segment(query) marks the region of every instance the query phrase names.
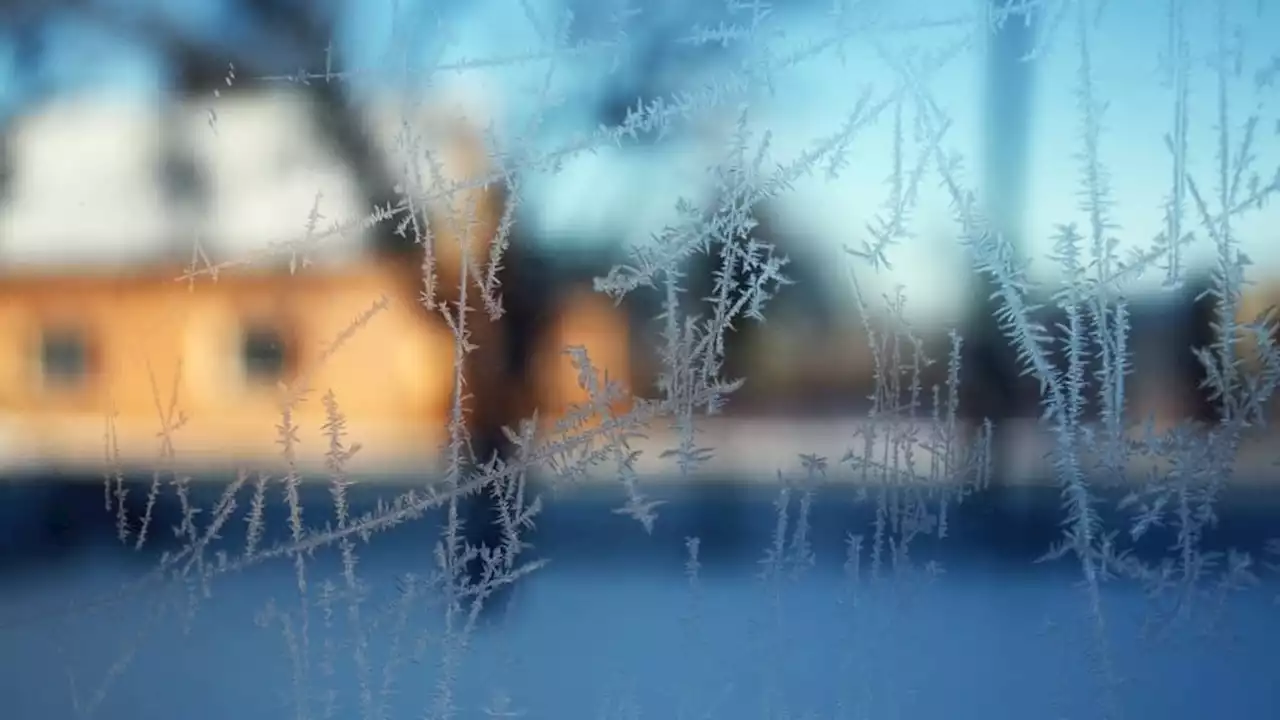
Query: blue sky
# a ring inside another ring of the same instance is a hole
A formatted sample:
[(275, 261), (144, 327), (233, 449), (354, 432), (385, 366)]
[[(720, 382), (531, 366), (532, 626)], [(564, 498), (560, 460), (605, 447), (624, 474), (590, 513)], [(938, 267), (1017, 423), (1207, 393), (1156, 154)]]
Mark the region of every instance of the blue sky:
[[(1173, 91), (1163, 85), (1160, 58), (1169, 40), (1164, 3), (1109, 3), (1100, 24), (1091, 31), (1091, 56), (1096, 97), (1107, 104), (1099, 149), (1111, 178), (1113, 213), (1124, 247), (1145, 247), (1163, 227), (1163, 204), (1171, 183), (1172, 163), (1163, 138), (1172, 128)], [(709, 152), (690, 143), (655, 154), (612, 150), (579, 160), (533, 191), (546, 228), (567, 234), (575, 225), (583, 234), (623, 227), (628, 239), (638, 240), (670, 219), (677, 195), (697, 195), (699, 173), (709, 160)], [(1087, 215), (1079, 208), (1081, 116), (1076, 96), (1080, 55), (1074, 18), (1069, 14), (1037, 63), (1032, 106), (1031, 157), (1025, 231), (1035, 277), (1051, 283), (1060, 276), (1046, 259), (1057, 224), (1075, 222), (1087, 229)], [(774, 158), (782, 163), (839, 127), (864, 86), (879, 98), (892, 91), (898, 78), (865, 43), (855, 43), (843, 62), (830, 52), (781, 75), (775, 95), (752, 98), (754, 127), (772, 131)], [(824, 253), (865, 238), (864, 227), (886, 196), (885, 178), (890, 174), (891, 125), (884, 120), (860, 136), (843, 176), (833, 180), (818, 175), (798, 183), (783, 207), (792, 223)], [(902, 282), (916, 307), (929, 314), (949, 312), (963, 292), (970, 273), (956, 245), (947, 199), (931, 176), (922, 191), (915, 238), (895, 250), (895, 271), (880, 283), (883, 290)], [(1254, 151), (1265, 183), (1280, 164), (1280, 85), (1258, 91), (1252, 75), (1280, 53), (1280, 8), (1267, 8), (1259, 15), (1253, 2), (1234, 2), (1231, 22), (1244, 28), (1243, 73), (1230, 79), (1235, 145), (1248, 112), (1262, 116)], [(1213, 194), (1217, 133), (1216, 78), (1207, 60), (1216, 46), (1214, 3), (1189, 3), (1188, 27), (1192, 58), (1189, 162), (1207, 197)], [(937, 71), (930, 86), (936, 100), (952, 117), (948, 149), (965, 155), (971, 183), (980, 179), (984, 64), (977, 47)], [(469, 5), (466, 13), (448, 19), (456, 42), (441, 61), (490, 56), (539, 46), (540, 40), (511, 0), (490, 0)], [(1280, 205), (1272, 205), (1236, 226), (1243, 245), (1264, 272), (1280, 276), (1280, 252), (1270, 252), (1279, 241)], [(826, 3), (788, 3), (776, 16), (786, 35), (775, 39), (774, 48), (797, 47), (833, 32)], [(581, 102), (558, 115), (560, 134), (592, 126), (588, 103), (603, 89), (592, 69), (569, 65), (558, 75), (567, 94)], [(908, 0), (882, 6), (891, 18), (955, 18), (973, 9), (973, 3)], [(350, 31), (364, 39), (363, 52), (372, 61), (390, 22), (366, 1)], [(936, 49), (955, 41), (962, 27), (888, 36), (888, 47)], [(528, 98), (545, 64), (516, 73), (486, 73), (487, 88), (516, 88), (508, 98)], [(1211, 245), (1201, 241), (1186, 257), (1197, 268), (1207, 267), (1213, 260)], [(737, 60), (732, 52), (693, 69), (712, 73)], [(1156, 274), (1134, 285), (1135, 292), (1158, 291), (1160, 276)], [(505, 105), (507, 118), (519, 117), (524, 107)], [(678, 19), (654, 23), (655, 27), (678, 26)], [(543, 1), (538, 8), (550, 16), (555, 8)], [(626, 168), (626, 181), (617, 180), (618, 169)]]
[[(1173, 93), (1161, 84), (1159, 59), (1168, 39), (1163, 3), (1111, 3), (1091, 43), (1096, 91), (1107, 103), (1101, 155), (1111, 174), (1115, 216), (1125, 246), (1145, 246), (1162, 227), (1162, 203), (1170, 185), (1171, 161), (1162, 137), (1171, 128)], [(653, 151), (641, 148), (608, 149), (570, 161), (559, 172), (529, 179), (529, 220), (570, 246), (608, 236), (637, 243), (672, 219), (678, 197), (700, 198), (712, 148), (690, 134)], [(1079, 58), (1074, 23), (1068, 18), (1037, 65), (1026, 226), (1030, 256), (1043, 259), (1056, 224), (1087, 221), (1078, 206), (1080, 117), (1074, 93)], [(780, 164), (839, 127), (864, 87), (877, 99), (893, 91), (898, 78), (866, 43), (855, 43), (843, 62), (831, 52), (779, 75), (775, 93), (751, 98), (753, 127), (772, 132), (773, 159)], [(843, 175), (833, 181), (819, 175), (799, 182), (782, 207), (794, 229), (810, 239), (812, 252), (827, 253), (866, 238), (864, 227), (886, 197), (892, 130), (887, 117), (858, 137)], [(419, 16), (422, 39), (412, 44), (416, 60), (446, 63), (534, 51), (546, 45), (538, 31), (551, 28), (564, 7), (559, 0), (478, 0), (466, 3), (433, 3), (437, 17)], [(956, 244), (946, 198), (931, 174), (926, 180), (914, 228), (919, 236), (895, 250), (895, 271), (878, 281), (884, 290), (900, 282), (920, 312), (947, 314), (971, 275)], [(164, 70), (151, 52), (66, 22), (53, 30), (51, 71), (63, 85), (109, 88), (111, 92), (159, 93)], [(1257, 91), (1252, 74), (1280, 52), (1280, 8), (1268, 8), (1255, 17), (1254, 2), (1233, 2), (1233, 20), (1245, 28), (1244, 73), (1230, 82), (1235, 139), (1249, 111), (1262, 115), (1255, 153), (1265, 181), (1280, 163), (1280, 85)], [(966, 157), (969, 181), (979, 180), (983, 65), (978, 48), (937, 70), (929, 88), (953, 121), (947, 147)], [(1213, 3), (1190, 3), (1193, 60), (1190, 162), (1206, 195), (1212, 195), (1216, 122), (1215, 79), (1206, 59), (1214, 44)], [(611, 87), (601, 71), (610, 59), (599, 55), (558, 60), (551, 88), (567, 101), (546, 119), (537, 140), (550, 148), (598, 124), (595, 108)], [(475, 71), (445, 79), (481, 96), (497, 124), (509, 136), (524, 127), (533, 109), (528, 104), (546, 75), (545, 61), (514, 68)], [(394, 0), (349, 0), (337, 45), (355, 66), (374, 66), (387, 52)], [(662, 59), (681, 46), (659, 42), (662, 53), (623, 57), (622, 78), (653, 67), (684, 79), (727, 71), (740, 52), (702, 53), (693, 61)], [(778, 53), (832, 33), (827, 3), (788, 3), (775, 12), (782, 33), (772, 41)], [(1280, 253), (1271, 253), (1280, 225), (1280, 205), (1273, 205), (1236, 227), (1246, 247), (1265, 272), (1280, 275)], [(633, 43), (661, 39), (690, 24), (690, 4), (664, 0), (645, 0), (648, 22), (631, 33)], [(194, 26), (214, 33), (235, 23), (220, 0), (164, 2)], [(895, 19), (956, 17), (974, 9), (972, 2), (943, 3), (909, 0), (879, 6)], [(895, 53), (911, 47), (935, 49), (954, 41), (961, 29), (942, 29), (886, 36), (884, 45)], [(581, 39), (608, 35), (610, 4), (576, 3)], [(15, 86), (6, 82), (7, 51), (0, 49), (0, 98), (12, 99)], [(1201, 267), (1211, 261), (1212, 249), (1203, 241), (1188, 257)], [(1038, 260), (1033, 275), (1049, 282), (1056, 277), (1053, 266)], [(717, 5), (697, 5), (701, 22), (715, 23)], [(1154, 277), (1134, 289), (1155, 290), (1159, 281)]]

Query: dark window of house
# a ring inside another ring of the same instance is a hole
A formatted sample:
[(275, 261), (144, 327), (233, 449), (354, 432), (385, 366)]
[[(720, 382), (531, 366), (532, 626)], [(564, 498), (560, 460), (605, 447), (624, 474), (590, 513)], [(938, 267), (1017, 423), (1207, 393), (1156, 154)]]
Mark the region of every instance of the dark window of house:
[(257, 383), (271, 383), (285, 379), (290, 364), (289, 349), (285, 336), (278, 328), (262, 326), (246, 328), (242, 337), (241, 352), (243, 366), (248, 380)]
[(89, 348), (84, 333), (73, 329), (53, 329), (42, 332), (40, 358), (42, 378), (47, 386), (60, 387), (73, 387), (82, 384), (87, 378), (89, 370)]

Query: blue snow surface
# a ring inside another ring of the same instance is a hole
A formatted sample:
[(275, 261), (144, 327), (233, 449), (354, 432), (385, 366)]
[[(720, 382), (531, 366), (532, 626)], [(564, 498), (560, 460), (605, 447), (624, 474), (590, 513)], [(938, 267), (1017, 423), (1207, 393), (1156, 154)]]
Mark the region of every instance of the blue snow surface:
[[(1097, 634), (1071, 562), (1032, 563), (1057, 532), (1056, 491), (1015, 501), (977, 497), (954, 509), (947, 540), (918, 540), (911, 551), (919, 568), (934, 560), (942, 572), (870, 581), (870, 559), (863, 556), (863, 582), (851, 584), (844, 569), (846, 532), (871, 533), (872, 512), (839, 489), (819, 491), (809, 534), (817, 564), (805, 574), (770, 585), (757, 577), (775, 522), (775, 492), (765, 487), (656, 488), (669, 499), (652, 534), (613, 512), (620, 497), (600, 490), (550, 497), (530, 553), (552, 559), (485, 616), (455, 670), (452, 703), (459, 718), (1098, 718), (1106, 716), (1108, 692), (1127, 718), (1277, 718), (1276, 672), (1280, 672), (1280, 615), (1274, 604), (1280, 584), (1267, 579), (1249, 590), (1199, 602), (1183, 624), (1164, 634), (1143, 626), (1153, 613), (1136, 587), (1116, 582), (1104, 590), (1110, 683), (1100, 669)], [(394, 604), (405, 573), (429, 574), (438, 526), (428, 520), (384, 533), (359, 549), (359, 573), (370, 589), (359, 609), (367, 640), (363, 657), (355, 652), (347, 604), (338, 601), (326, 632), (319, 607), (311, 605), (307, 681), (295, 684), (294, 664), (279, 620), (256, 624), (270, 600), (298, 626), (299, 604), (292, 561), (273, 562), (218, 579), (192, 616), (184, 617), (186, 591), (179, 587), (167, 612), (155, 614), (161, 591), (143, 589), (101, 604), (155, 565), (165, 544), (139, 552), (112, 543), (109, 517), (83, 522), (57, 553), (8, 554), (0, 578), (0, 683), (6, 720), (53, 720), (83, 716), (111, 719), (429, 718), (441, 672), (441, 611), (419, 602), (402, 618)], [(1274, 525), (1273, 498), (1223, 499), (1221, 527), (1207, 542), (1256, 545)], [(342, 579), (336, 552), (311, 558), (308, 572), (313, 592), (324, 578)], [(685, 536), (702, 537), (700, 584), (694, 589), (685, 574)], [(86, 486), (76, 492), (85, 514), (102, 510), (102, 489)], [(306, 698), (308, 713), (297, 713), (298, 697)]]

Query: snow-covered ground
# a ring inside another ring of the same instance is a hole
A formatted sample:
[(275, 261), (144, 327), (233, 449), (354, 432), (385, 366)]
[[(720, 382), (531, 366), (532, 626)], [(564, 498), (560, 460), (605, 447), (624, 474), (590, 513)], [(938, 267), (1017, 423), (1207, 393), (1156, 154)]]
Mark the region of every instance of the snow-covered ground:
[[(743, 511), (737, 538), (704, 535), (701, 585), (694, 591), (683, 574), (683, 535), (694, 531), (698, 510), (686, 503), (667, 506), (654, 535), (588, 501), (557, 500), (540, 523), (535, 549), (553, 562), (518, 586), (505, 613), (496, 613), (473, 639), (456, 668), (455, 717), (600, 718), (1101, 718), (1102, 684), (1090, 659), (1095, 635), (1070, 563), (1047, 566), (993, 558), (967, 535), (979, 526), (958, 521), (955, 539), (916, 548), (915, 561), (940, 560), (946, 572), (928, 583), (867, 582), (851, 584), (841, 570), (843, 533), (865, 527), (836, 499), (815, 506), (811, 536), (818, 566), (775, 590), (754, 578), (773, 527), (772, 507), (762, 501)], [(308, 717), (359, 718), (362, 679), (388, 718), (426, 717), (440, 672), (439, 613), (416, 601), (402, 626), (397, 625), (397, 575), (430, 572), (434, 528), (421, 524), (383, 534), (359, 549), (359, 572), (371, 592), (360, 610), (368, 669), (360, 669), (346, 603), (337, 604), (330, 629), (317, 605), (311, 605), (309, 674), (299, 685), (280, 620), (258, 627), (254, 621), (271, 599), (300, 629), (293, 563), (279, 562), (218, 579), (183, 633), (186, 592), (179, 587), (170, 613), (152, 615), (159, 593), (145, 590), (96, 606), (154, 566), (159, 551), (137, 553), (105, 542), (2, 576), (0, 596), (0, 685), (8, 718), (52, 720), (77, 717), (75, 702), (91, 717), (114, 720), (179, 717), (190, 720)], [(1149, 613), (1138, 592), (1117, 584), (1105, 593), (1107, 640), (1120, 703), (1131, 718), (1269, 718), (1280, 705), (1274, 676), (1280, 656), (1280, 617), (1271, 604), (1278, 587), (1270, 583), (1229, 598), (1215, 634), (1199, 635), (1197, 623), (1213, 614), (1212, 602), (1197, 607), (1192, 624), (1164, 640), (1142, 640), (1141, 621)], [(309, 562), (310, 583), (342, 579), (337, 559), (322, 553)], [(310, 714), (294, 714), (298, 693), (310, 699)], [(329, 692), (335, 693), (333, 714), (323, 712)]]
[[(803, 473), (801, 454), (825, 457), (831, 468), (824, 482), (840, 484), (857, 479), (851, 464), (841, 462), (851, 450), (860, 459), (865, 453), (867, 435), (874, 437), (873, 461), (884, 463), (889, 444), (897, 445), (900, 476), (911, 475), (922, 481), (949, 476), (932, 472), (930, 446), (938, 447), (945, 439), (930, 422), (873, 422), (864, 417), (766, 417), (722, 416), (696, 419), (696, 446), (713, 450), (709, 459), (690, 470), (689, 478), (732, 478), (737, 482), (769, 485), (777, 482), (779, 472), (792, 477)], [(1008, 421), (1006, 475), (1018, 483), (1041, 484), (1052, 477), (1050, 461), (1054, 446), (1053, 430), (1046, 424), (1024, 419)], [(370, 459), (355, 457), (348, 468), (353, 475), (369, 482), (403, 483), (434, 475), (442, 462), (434, 442), (427, 442), (411, 456)], [(662, 453), (680, 447), (680, 433), (665, 422), (650, 425), (643, 437), (630, 441), (629, 446), (640, 453), (635, 468), (642, 477), (654, 483), (682, 482), (684, 477), (673, 474), (676, 462)], [(1273, 483), (1280, 458), (1273, 433), (1257, 431), (1245, 437), (1238, 452), (1233, 483), (1262, 484)], [(0, 467), (27, 476), (40, 473), (40, 465), (22, 454), (22, 449), (7, 442), (0, 422)], [(233, 477), (238, 466), (233, 458), (226, 458), (225, 466), (211, 467), (201, 463), (183, 465), (180, 456), (178, 466), (199, 480), (217, 484)], [(616, 466), (606, 463), (595, 466), (582, 480), (590, 483), (611, 484), (618, 476)], [(1154, 464), (1150, 459), (1134, 456), (1127, 469), (1134, 480), (1142, 479)], [(97, 457), (86, 459), (82, 479), (96, 483), (101, 477)], [(310, 480), (325, 481), (325, 469), (317, 463), (302, 463)], [(914, 448), (914, 465), (906, 465), (906, 447)], [(250, 464), (250, 469), (279, 470), (269, 464)], [(1132, 430), (1129, 437), (1139, 439), (1141, 430)], [(96, 423), (88, 432), (101, 432)]]

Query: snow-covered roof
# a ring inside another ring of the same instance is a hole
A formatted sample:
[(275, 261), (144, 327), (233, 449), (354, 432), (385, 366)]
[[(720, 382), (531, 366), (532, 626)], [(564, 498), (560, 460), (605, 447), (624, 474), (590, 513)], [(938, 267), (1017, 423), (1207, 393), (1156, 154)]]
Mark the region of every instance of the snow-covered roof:
[[(317, 111), (308, 97), (299, 92), (277, 91), (269, 93), (240, 93), (185, 101), (181, 113), (181, 128), (204, 187), (206, 205), (195, 221), (195, 233), (221, 255), (235, 257), (261, 249), (267, 244), (305, 237), (314, 211), (319, 215), (313, 226), (318, 235), (336, 222), (349, 224), (367, 215), (371, 209), (365, 205), (354, 172), (331, 150), (314, 119)], [(318, 261), (343, 259), (363, 252), (368, 237), (363, 233), (352, 231), (324, 239), (312, 257)]]
[[(429, 213), (436, 237), (469, 233), (473, 253), (486, 251), (482, 246), (496, 229), (502, 210), (495, 192), (501, 182), (486, 183), (495, 166), (492, 160), (493, 145), (485, 130), (488, 123), (487, 111), (474, 98), (449, 92), (416, 102), (400, 102), (384, 98), (371, 101), (363, 117), (374, 144), (382, 151), (382, 161), (393, 179)], [(455, 241), (435, 245), (437, 261), (451, 267), (456, 266), (458, 245)], [(469, 214), (481, 220), (481, 227), (467, 230), (466, 221)], [(450, 218), (461, 221), (457, 226), (445, 222)]]
[(70, 261), (92, 263), (149, 254), (170, 241), (176, 230), (158, 182), (162, 161), (162, 126), (160, 109), (152, 104), (86, 97), (57, 100), (15, 121), (7, 139), (11, 178), (4, 198), (0, 198), (0, 262), (21, 264)]
[[(321, 135), (308, 97), (296, 92), (236, 93), (217, 98), (189, 99), (170, 105), (88, 96), (55, 100), (16, 121), (8, 137), (11, 182), (0, 202), (0, 263), (21, 265), (38, 264), (116, 265), (143, 262), (185, 251), (197, 237), (208, 254), (230, 260), (274, 243), (304, 237), (314, 207), (319, 212), (319, 232), (335, 221), (355, 220), (367, 215), (354, 173), (332, 152)], [(198, 178), (194, 203), (177, 203), (166, 184), (165, 164), (185, 152)], [(363, 233), (349, 233), (325, 241), (311, 257), (319, 262), (363, 253), (367, 239)]]

